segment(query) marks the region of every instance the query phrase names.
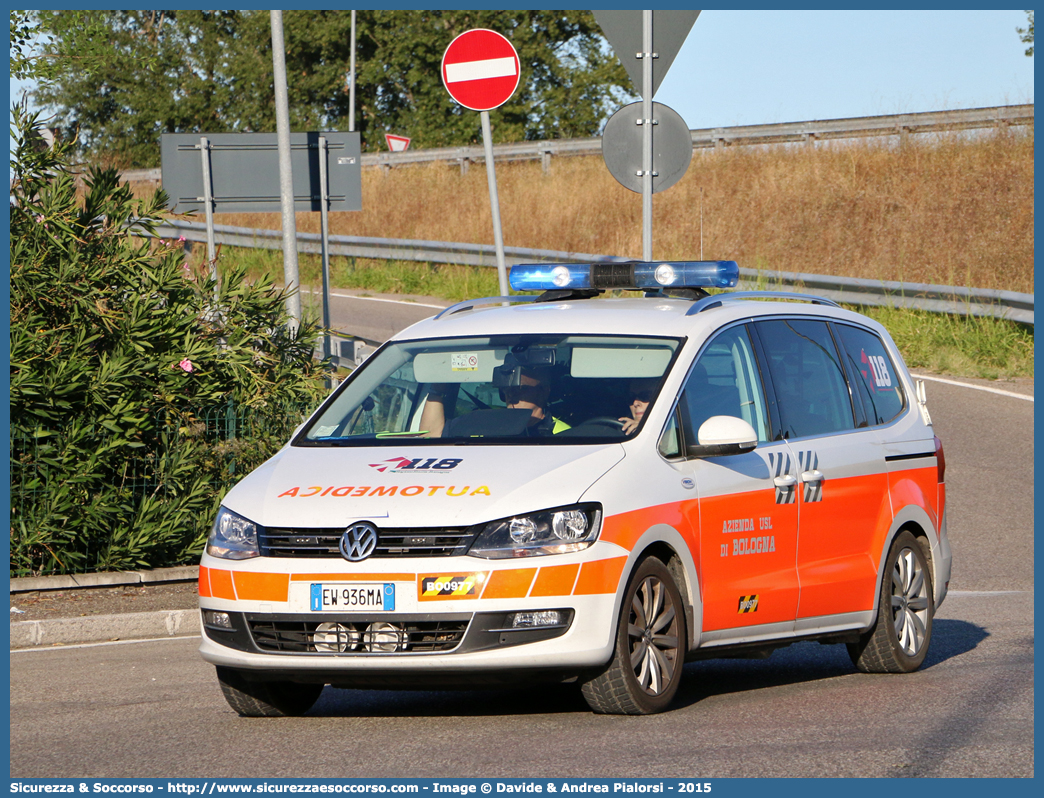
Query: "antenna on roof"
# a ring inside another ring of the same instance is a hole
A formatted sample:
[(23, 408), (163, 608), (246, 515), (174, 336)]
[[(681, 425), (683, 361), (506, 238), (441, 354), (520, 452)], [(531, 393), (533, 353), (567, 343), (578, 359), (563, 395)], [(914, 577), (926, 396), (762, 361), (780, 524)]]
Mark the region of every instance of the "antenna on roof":
[(701, 185), (700, 190), (700, 260), (703, 261), (703, 188)]

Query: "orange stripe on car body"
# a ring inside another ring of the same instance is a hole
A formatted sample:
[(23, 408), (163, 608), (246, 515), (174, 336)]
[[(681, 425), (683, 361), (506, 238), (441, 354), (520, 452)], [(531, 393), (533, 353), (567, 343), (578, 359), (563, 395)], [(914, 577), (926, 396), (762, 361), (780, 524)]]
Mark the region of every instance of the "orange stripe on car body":
[[(697, 499), (683, 501), (667, 503), (612, 515), (605, 517), (599, 540), (617, 544), (628, 551), (632, 551), (638, 539), (651, 527), (657, 524), (665, 524), (680, 531), (686, 529), (688, 525), (685, 516), (688, 511), (697, 512)], [(695, 541), (689, 540), (690, 549), (695, 549)], [(698, 514), (694, 520), (698, 521)]]
[(211, 592), (209, 574), (209, 569), (204, 566), (200, 566), (199, 571), (199, 576), (198, 593), (200, 597), (211, 597), (212, 593)]
[(797, 565), (800, 588), (797, 617), (804, 618), (869, 610), (873, 608), (876, 594), (878, 564), (876, 554), (881, 551), (894, 515), (887, 488), (888, 480), (884, 472), (831, 479), (824, 482), (823, 492), (828, 497), (821, 502), (806, 502), (801, 494), (799, 544)]
[(937, 503), (938, 513), (937, 530), (937, 540), (941, 533), (941, 520), (944, 516), (946, 505), (946, 483), (938, 483), (937, 488), (938, 505)]
[(522, 598), (526, 596), (537, 572), (537, 568), (529, 568), (525, 569), (519, 569), (499, 570), (491, 572), (481, 597), (483, 599)]
[(286, 574), (232, 571), (234, 585), (238, 599), (243, 600), (282, 602), (288, 601), (289, 576)]
[(573, 591), (573, 595), (589, 595), (611, 593), (615, 593), (617, 589), (627, 557), (620, 557), (610, 559), (584, 563)]
[(211, 597), (232, 600), (236, 600), (236, 596), (233, 584), (231, 571), (227, 570), (211, 568), (209, 572), (211, 591)]
[[(767, 487), (745, 492), (718, 494), (701, 499), (699, 520), (702, 524), (697, 570), (703, 605), (703, 631), (712, 631), (770, 623), (793, 622), (798, 605), (799, 589), (796, 567), (798, 552), (798, 503), (777, 503), (775, 487)], [(756, 610), (740, 612), (740, 597), (758, 596)]]
[(924, 468), (890, 472), (888, 476), (889, 490), (893, 507), (897, 513), (903, 506), (914, 505), (922, 507), (928, 514), (934, 525), (938, 528), (939, 506), (939, 497), (937, 475), (937, 467), (934, 465)]
[(572, 592), (579, 570), (579, 564), (572, 564), (568, 565), (546, 566), (540, 568), (536, 579), (530, 592), (530, 597), (569, 596)]

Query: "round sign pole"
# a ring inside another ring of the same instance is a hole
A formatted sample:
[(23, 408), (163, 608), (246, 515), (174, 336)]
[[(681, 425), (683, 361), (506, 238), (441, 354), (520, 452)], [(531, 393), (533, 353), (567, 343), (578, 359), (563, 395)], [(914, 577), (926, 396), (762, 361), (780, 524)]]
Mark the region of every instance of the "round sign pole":
[(509, 296), (509, 288), (506, 269), (506, 263), (501, 222), (499, 210), (499, 203), (492, 145), (489, 111), (481, 111), (480, 116), (482, 128), (488, 186), (491, 205), (500, 296)]
[(653, 168), (652, 164), (653, 156), (652, 83), (653, 33), (652, 29), (653, 15), (652, 10), (643, 10), (643, 89), (642, 93), (643, 111), (643, 172), (642, 185), (643, 207), (643, 261), (652, 262), (652, 225), (653, 219), (652, 206)]
[(493, 154), (489, 111), (505, 103), (514, 92), (519, 82), (520, 70), (518, 55), (510, 41), (500, 34), (486, 29), (474, 29), (461, 34), (452, 41), (444, 54), (441, 69), (444, 85), (453, 99), (464, 107), (480, 112), (488, 184), (490, 197), (500, 293), (508, 297), (509, 291)]

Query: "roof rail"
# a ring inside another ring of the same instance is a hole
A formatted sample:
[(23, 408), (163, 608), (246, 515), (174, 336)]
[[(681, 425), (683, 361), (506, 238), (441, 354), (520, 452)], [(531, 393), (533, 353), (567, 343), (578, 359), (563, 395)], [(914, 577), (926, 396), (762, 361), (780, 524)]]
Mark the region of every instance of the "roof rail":
[(433, 318), (436, 320), (446, 315), (450, 315), (468, 310), (480, 305), (535, 302), (539, 297), (531, 296), (501, 296), (497, 297), (489, 297), (463, 301), (450, 306), (440, 312)]
[(766, 291), (748, 291), (717, 294), (702, 298), (695, 302), (686, 313), (686, 316), (694, 315), (711, 308), (720, 306), (726, 301), (749, 299), (788, 299), (809, 302), (813, 304), (819, 304), (840, 307), (840, 305), (832, 300), (810, 294), (790, 292)]

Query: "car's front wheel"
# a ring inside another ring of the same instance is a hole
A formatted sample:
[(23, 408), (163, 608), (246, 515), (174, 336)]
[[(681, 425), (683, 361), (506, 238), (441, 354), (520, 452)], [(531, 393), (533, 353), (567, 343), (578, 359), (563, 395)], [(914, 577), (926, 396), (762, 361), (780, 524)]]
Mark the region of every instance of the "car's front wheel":
[(239, 715), (247, 717), (277, 717), (302, 715), (313, 706), (323, 689), (323, 685), (276, 681), (272, 682), (248, 680), (238, 670), (217, 666), (217, 677), (226, 701)]
[(927, 560), (919, 541), (908, 531), (903, 531), (895, 538), (886, 561), (882, 582), (878, 613), (875, 624), (857, 643), (848, 645), (848, 650), (853, 662), (860, 671), (868, 673), (904, 673), (914, 671), (923, 663), (930, 643), (934, 604), (931, 574)]
[(613, 659), (604, 670), (583, 684), (582, 689), (586, 701), (595, 712), (606, 714), (652, 714), (666, 709), (676, 694), (681, 678), (687, 639), (683, 605), (680, 592), (671, 573), (663, 562), (654, 557), (648, 557), (638, 566), (628, 586), (618, 622)]

